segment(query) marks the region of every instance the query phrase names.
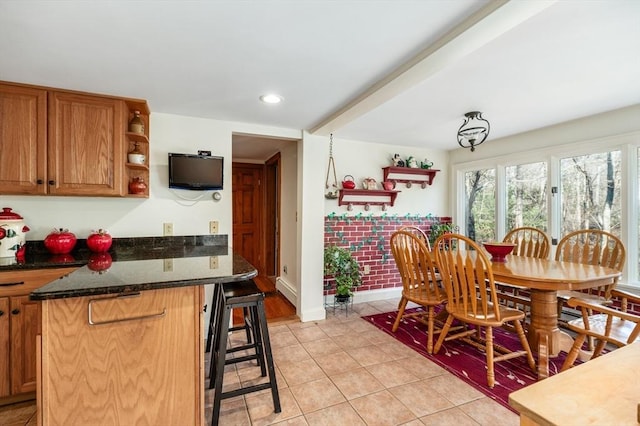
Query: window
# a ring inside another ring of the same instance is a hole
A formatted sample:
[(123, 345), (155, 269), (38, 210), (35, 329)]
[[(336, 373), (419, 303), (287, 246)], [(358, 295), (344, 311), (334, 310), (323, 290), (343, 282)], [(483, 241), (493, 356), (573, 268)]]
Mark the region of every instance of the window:
[(505, 168), (507, 199), (506, 230), (526, 226), (533, 227), (547, 231), (547, 165), (545, 161), (536, 163), (522, 164), (511, 166)]
[(561, 190), (561, 235), (580, 229), (597, 229), (607, 231), (619, 237), (621, 224), (620, 181), (621, 151), (611, 151), (607, 152), (564, 158), (560, 160)]
[(496, 240), (495, 229), (495, 169), (479, 170), (469, 171), (465, 173), (466, 204), (466, 226), (467, 236), (477, 242)]
[[(551, 145), (542, 141), (538, 144), (533, 137), (528, 137), (532, 147), (517, 151), (507, 144), (507, 153), (500, 152), (500, 146), (482, 156), (452, 155), (452, 170), (457, 179), (452, 200), (454, 207), (453, 220), (461, 225), (461, 232), (478, 242), (495, 239), (500, 241), (511, 228), (522, 226), (531, 226), (543, 229), (556, 244), (567, 233), (580, 229), (601, 229), (620, 237), (626, 247), (626, 262), (620, 282), (623, 287), (629, 285), (640, 289), (640, 130), (619, 135), (571, 143)], [(551, 256), (555, 256), (555, 246), (551, 247)], [(456, 163), (456, 157), (466, 159)]]

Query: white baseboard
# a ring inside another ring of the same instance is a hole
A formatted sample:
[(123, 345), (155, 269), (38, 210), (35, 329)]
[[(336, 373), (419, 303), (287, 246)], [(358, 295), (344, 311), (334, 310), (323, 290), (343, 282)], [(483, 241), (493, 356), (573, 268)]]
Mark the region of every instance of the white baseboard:
[(295, 306), (297, 306), (297, 289), (289, 282), (284, 278), (280, 276), (276, 278), (276, 289), (290, 302)]
[[(358, 303), (369, 302), (389, 299), (400, 298), (402, 293), (402, 287), (393, 287), (395, 288), (390, 288), (357, 292), (357, 290), (354, 294), (354, 298), (353, 302)], [(333, 303), (333, 295), (327, 296), (326, 303)]]

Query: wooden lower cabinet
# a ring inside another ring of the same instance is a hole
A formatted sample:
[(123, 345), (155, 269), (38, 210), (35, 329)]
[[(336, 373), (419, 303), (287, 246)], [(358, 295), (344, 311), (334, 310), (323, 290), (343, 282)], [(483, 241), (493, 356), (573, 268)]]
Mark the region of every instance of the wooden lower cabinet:
[(11, 387), (10, 372), (10, 335), (9, 312), (9, 297), (0, 297), (0, 398), (9, 396)]
[(34, 290), (71, 272), (77, 268), (56, 268), (37, 270), (16, 270), (0, 272), (0, 405), (22, 400), (35, 398), (35, 394), (37, 383), (37, 365), (36, 344), (37, 336), (40, 332), (40, 302), (29, 300), (29, 294)]
[(203, 298), (202, 285), (145, 291), (126, 295), (109, 295), (46, 300), (42, 302), (42, 326), (40, 367), (41, 381), (38, 397), (39, 425), (83, 425), (87, 424), (118, 425), (146, 424), (151, 425), (204, 425), (204, 363), (202, 302)]

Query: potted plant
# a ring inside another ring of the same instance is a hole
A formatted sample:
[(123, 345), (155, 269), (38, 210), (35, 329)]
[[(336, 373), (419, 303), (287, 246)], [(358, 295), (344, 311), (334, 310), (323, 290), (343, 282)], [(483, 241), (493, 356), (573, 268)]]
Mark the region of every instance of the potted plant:
[(335, 297), (337, 302), (343, 302), (349, 299), (353, 294), (352, 289), (361, 285), (361, 278), (359, 265), (348, 249), (333, 245), (324, 248), (324, 275), (335, 278)]
[(432, 223), (429, 229), (429, 239), (432, 246), (433, 247), (435, 240), (440, 236), (444, 234), (453, 232), (456, 227), (450, 223)]

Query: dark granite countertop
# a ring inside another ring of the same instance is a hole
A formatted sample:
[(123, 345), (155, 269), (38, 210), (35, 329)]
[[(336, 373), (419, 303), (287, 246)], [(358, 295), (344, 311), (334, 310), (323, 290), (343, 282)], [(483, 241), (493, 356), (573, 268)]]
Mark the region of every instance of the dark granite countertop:
[(255, 268), (239, 255), (230, 252), (222, 254), (217, 251), (212, 256), (217, 256), (217, 267), (212, 269), (211, 256), (203, 256), (175, 258), (165, 258), (138, 260), (127, 260), (114, 262), (108, 270), (103, 272), (92, 271), (87, 265), (32, 292), (30, 296), (32, 300), (40, 300), (119, 293), (124, 293), (175, 287), (201, 285), (244, 280), (252, 278), (258, 273)]
[(115, 239), (107, 257), (111, 259), (111, 265), (104, 271), (91, 270), (87, 265), (93, 255), (80, 240), (73, 252), (64, 259), (47, 253), (41, 242), (27, 242), (25, 261), (0, 267), (0, 271), (69, 267), (80, 268), (32, 292), (30, 296), (32, 300), (39, 300), (143, 291), (165, 288), (210, 284), (244, 280), (252, 278), (257, 274), (256, 269), (242, 257), (233, 253), (227, 243), (227, 235), (210, 235), (204, 236), (169, 237), (155, 237)]
[[(113, 238), (112, 246), (108, 252), (114, 262), (125, 260), (134, 260), (191, 257), (200, 255), (207, 256), (215, 255), (216, 249), (223, 253), (227, 253), (228, 235), (198, 235), (191, 236)], [(25, 260), (18, 261), (14, 258), (0, 258), (0, 272), (12, 270), (37, 269), (68, 267), (77, 267), (86, 265), (93, 254), (87, 247), (85, 239), (79, 239), (71, 253), (62, 255), (54, 255), (49, 253), (45, 247), (43, 241), (26, 241)]]

